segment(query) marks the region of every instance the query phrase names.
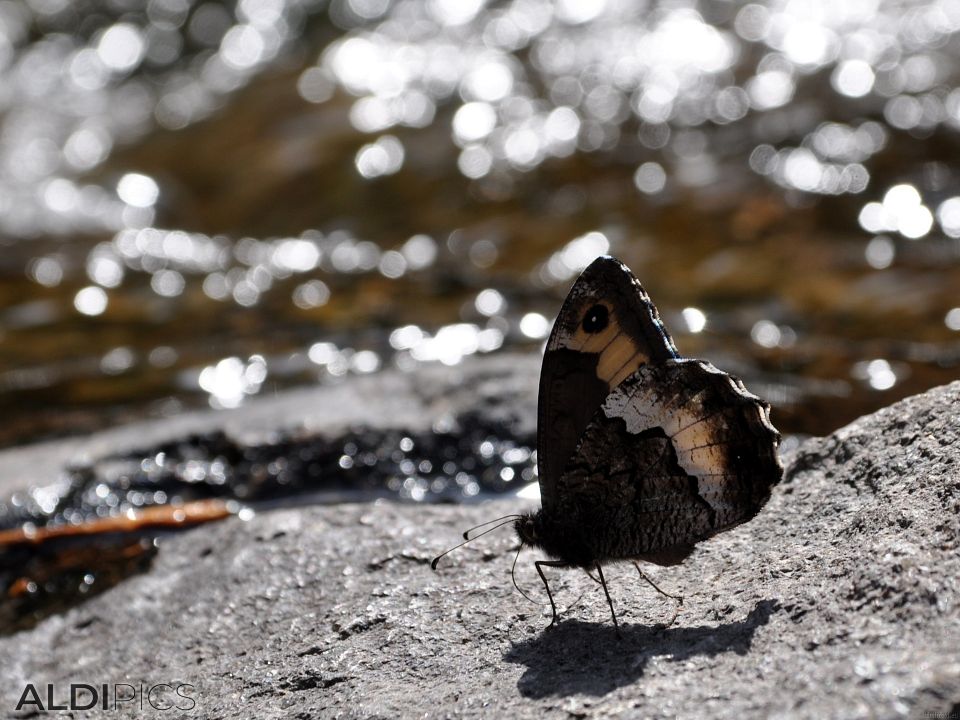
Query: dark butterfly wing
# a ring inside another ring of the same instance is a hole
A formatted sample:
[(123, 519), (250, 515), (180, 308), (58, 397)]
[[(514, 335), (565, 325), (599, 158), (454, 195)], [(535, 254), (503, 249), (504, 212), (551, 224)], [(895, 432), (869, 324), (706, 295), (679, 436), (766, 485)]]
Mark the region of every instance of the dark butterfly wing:
[(584, 430), (610, 391), (645, 363), (660, 363), (679, 356), (673, 342), (660, 321), (657, 310), (640, 284), (627, 267), (612, 257), (600, 257), (581, 274), (569, 293), (556, 320), (545, 351), (540, 380), (538, 420), (538, 469), (543, 511), (551, 515), (557, 502), (557, 483)]
[(640, 558), (663, 564), (678, 563), (697, 541), (751, 519), (768, 499), (771, 489), (783, 475), (777, 449), (779, 434), (769, 421), (769, 406), (746, 390), (740, 381), (704, 362), (693, 360), (673, 360), (660, 365), (643, 365), (612, 392), (589, 423), (566, 470), (557, 483), (557, 522), (579, 535), (586, 555), (595, 559)]

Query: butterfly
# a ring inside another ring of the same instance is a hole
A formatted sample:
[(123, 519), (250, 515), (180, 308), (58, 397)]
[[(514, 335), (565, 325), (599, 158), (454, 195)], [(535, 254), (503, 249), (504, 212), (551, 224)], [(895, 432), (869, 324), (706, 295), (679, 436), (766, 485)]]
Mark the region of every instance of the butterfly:
[(618, 619), (601, 569), (604, 564), (643, 561), (667, 567), (682, 562), (699, 542), (751, 519), (760, 511), (784, 471), (778, 455), (779, 433), (770, 422), (769, 405), (748, 391), (740, 380), (703, 361), (681, 357), (647, 293), (629, 269), (617, 259), (604, 255), (590, 264), (576, 280), (560, 310), (545, 349), (539, 387), (537, 452), (541, 510), (511, 517), (521, 544), (538, 548), (553, 559), (534, 562), (548, 594), (555, 624), (559, 618), (543, 567), (571, 567), (597, 571), (616, 627)]

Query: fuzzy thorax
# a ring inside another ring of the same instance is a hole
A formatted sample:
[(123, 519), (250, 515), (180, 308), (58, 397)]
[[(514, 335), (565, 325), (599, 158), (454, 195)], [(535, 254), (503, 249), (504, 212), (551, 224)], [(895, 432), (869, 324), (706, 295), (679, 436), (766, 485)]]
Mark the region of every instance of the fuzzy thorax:
[(577, 529), (568, 525), (562, 526), (545, 517), (541, 509), (534, 513), (526, 513), (514, 522), (514, 526), (521, 543), (541, 549), (549, 556), (575, 566), (592, 567), (598, 559), (585, 539)]

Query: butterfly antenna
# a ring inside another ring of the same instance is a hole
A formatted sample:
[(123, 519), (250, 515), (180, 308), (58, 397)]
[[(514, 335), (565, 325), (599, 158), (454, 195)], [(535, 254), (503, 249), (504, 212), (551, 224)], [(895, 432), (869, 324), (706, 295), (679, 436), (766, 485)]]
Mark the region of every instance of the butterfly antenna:
[[(442, 553), (432, 560), (431, 567), (435, 571), (440, 559), (451, 552), (486, 534), (498, 529), (513, 522), (513, 519), (519, 516), (507, 516), (499, 519), (505, 521), (472, 537), (468, 537), (467, 539)], [(486, 523), (483, 525), (488, 525), (491, 523)], [(476, 527), (482, 527), (482, 525)]]
[[(496, 519), (485, 522), (471, 528), (463, 532), (464, 540), (474, 539), (469, 537), (469, 534), (480, 528), (505, 520), (510, 519), (510, 520), (517, 519), (521, 517), (519, 514), (509, 514)], [(475, 536), (479, 538), (479, 535)]]
[(536, 605), (540, 605), (541, 604), (534, 600), (521, 589), (516, 581), (515, 572), (516, 567), (523, 545), (522, 542), (517, 551), (511, 571), (512, 582), (516, 590), (525, 598), (530, 602)]

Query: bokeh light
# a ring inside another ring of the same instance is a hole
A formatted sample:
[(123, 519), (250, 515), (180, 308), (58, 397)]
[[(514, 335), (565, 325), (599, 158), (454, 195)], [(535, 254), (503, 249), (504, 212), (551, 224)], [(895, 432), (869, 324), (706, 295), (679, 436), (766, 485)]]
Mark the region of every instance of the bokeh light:
[[(98, 342), (31, 371), (27, 359), (0, 373), (5, 388), (47, 387), (76, 377), (164, 370), (153, 393), (197, 394), (218, 407), (232, 407), (263, 390), (267, 366), (272, 387), (438, 362), (454, 365), (477, 353), (542, 347), (558, 301), (575, 276), (599, 254), (621, 254), (648, 286), (673, 330), (697, 353), (726, 352), (773, 383), (795, 350), (796, 387), (777, 386), (786, 407), (808, 392), (832, 399), (914, 386), (918, 366), (945, 371), (954, 363), (948, 344), (958, 324), (953, 288), (960, 226), (956, 163), (949, 151), (960, 125), (959, 15), (948, 2), (759, 2), (655, 4), (606, 1), (360, 0), (242, 0), (236, 3), (154, 0), (105, 6), (78, 31), (70, 3), (0, 3), (0, 64), (6, 75), (0, 102), (0, 233), (29, 299), (11, 282), (2, 338), (17, 350), (28, 346), (17, 332), (70, 320)], [(847, 330), (858, 337), (897, 337), (902, 347), (842, 342)], [(158, 332), (146, 347), (123, 334), (145, 326)], [(814, 374), (834, 373), (836, 386)]]

